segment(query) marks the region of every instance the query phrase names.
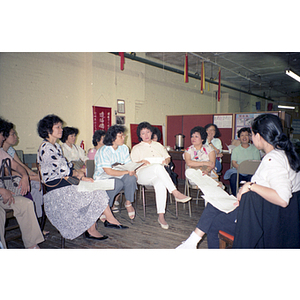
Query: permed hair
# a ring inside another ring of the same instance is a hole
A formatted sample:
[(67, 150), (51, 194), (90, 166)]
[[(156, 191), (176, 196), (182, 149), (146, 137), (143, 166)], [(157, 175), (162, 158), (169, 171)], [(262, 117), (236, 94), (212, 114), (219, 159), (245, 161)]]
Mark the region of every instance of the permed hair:
[(3, 133), (3, 135), (6, 139), (9, 135), (10, 131), (13, 127), (13, 124), (8, 122), (0, 117), (0, 133)]
[(71, 127), (67, 127), (67, 126), (63, 128), (63, 133), (61, 139), (60, 139), (62, 143), (65, 143), (67, 140), (69, 135), (75, 134), (75, 136), (77, 136), (79, 131), (77, 128)]
[(205, 142), (207, 138), (207, 134), (206, 130), (203, 127), (199, 126), (195, 126), (197, 127), (192, 128), (190, 132), (190, 136), (191, 138), (193, 134), (197, 132), (198, 133), (199, 133), (203, 142)]
[(103, 141), (104, 145), (111, 146), (113, 145), (113, 143), (116, 139), (118, 133), (123, 133), (125, 132), (125, 128), (123, 126), (119, 125), (113, 125), (108, 129), (106, 133)]
[(93, 137), (92, 142), (95, 147), (99, 144), (97, 143), (100, 142), (100, 141), (103, 135), (104, 137), (105, 135), (105, 131), (101, 130), (96, 130), (93, 135)]
[(37, 129), (38, 133), (41, 138), (45, 139), (49, 137), (49, 134), (52, 134), (54, 125), (59, 123), (63, 124), (63, 121), (57, 116), (53, 114), (46, 116), (38, 122)]
[(143, 141), (142, 140), (142, 138), (140, 136), (140, 131), (143, 129), (147, 129), (151, 131), (153, 134), (153, 128), (151, 124), (147, 122), (141, 122), (138, 126), (136, 131), (139, 142)]

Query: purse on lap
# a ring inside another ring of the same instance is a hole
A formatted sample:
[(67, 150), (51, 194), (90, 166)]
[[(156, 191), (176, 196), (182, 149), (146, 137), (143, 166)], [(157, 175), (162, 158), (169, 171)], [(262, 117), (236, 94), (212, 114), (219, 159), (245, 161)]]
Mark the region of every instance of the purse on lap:
[[(14, 193), (14, 196), (20, 196), (21, 194), (21, 188), (19, 188), (19, 184), (21, 179), (21, 177), (16, 175), (12, 176), (11, 167), (11, 160), (8, 158), (4, 159), (3, 159), (1, 164), (0, 171), (0, 187), (9, 190)], [(8, 171), (9, 175), (7, 176), (5, 176), (5, 167)], [(3, 200), (2, 196), (0, 194), (0, 200)]]

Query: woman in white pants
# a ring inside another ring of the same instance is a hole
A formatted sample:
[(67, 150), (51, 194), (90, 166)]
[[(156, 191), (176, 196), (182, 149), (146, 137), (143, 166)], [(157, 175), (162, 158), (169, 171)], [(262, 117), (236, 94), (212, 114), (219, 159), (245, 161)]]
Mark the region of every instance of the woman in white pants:
[(137, 133), (140, 143), (133, 147), (131, 153), (131, 158), (133, 162), (142, 162), (145, 164), (137, 170), (138, 183), (142, 185), (150, 185), (154, 186), (156, 198), (157, 212), (159, 216), (158, 221), (163, 229), (168, 229), (169, 226), (166, 221), (164, 215), (165, 213), (167, 190), (174, 195), (176, 201), (183, 202), (188, 202), (191, 198), (183, 194), (178, 191), (164, 167), (164, 165), (168, 165), (170, 161), (170, 156), (163, 146), (160, 143), (152, 141), (153, 127), (147, 122), (141, 122), (137, 128)]

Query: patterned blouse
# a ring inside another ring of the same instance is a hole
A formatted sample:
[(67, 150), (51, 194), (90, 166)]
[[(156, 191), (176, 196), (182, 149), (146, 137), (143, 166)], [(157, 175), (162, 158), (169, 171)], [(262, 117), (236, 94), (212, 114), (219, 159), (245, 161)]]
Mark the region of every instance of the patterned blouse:
[(184, 151), (191, 155), (191, 160), (198, 161), (209, 161), (209, 153), (212, 151), (214, 151), (212, 147), (208, 145), (203, 145), (201, 149), (199, 150), (195, 150), (197, 149), (193, 146), (195, 145), (192, 145)]
[(43, 141), (38, 151), (37, 160), (40, 165), (41, 169), (41, 175), (44, 182), (47, 182), (62, 178), (62, 177), (71, 175), (72, 171), (69, 164), (64, 156), (63, 157), (61, 146), (57, 143), (54, 145), (47, 141)]

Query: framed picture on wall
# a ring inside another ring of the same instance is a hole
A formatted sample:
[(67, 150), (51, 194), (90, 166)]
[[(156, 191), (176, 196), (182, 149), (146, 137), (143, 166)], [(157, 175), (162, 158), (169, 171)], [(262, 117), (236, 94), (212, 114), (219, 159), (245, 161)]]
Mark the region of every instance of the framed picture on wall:
[(118, 99), (117, 102), (117, 113), (124, 114), (125, 114), (125, 101), (120, 99)]
[(116, 124), (119, 125), (125, 125), (125, 116), (121, 116), (117, 115), (116, 118)]

